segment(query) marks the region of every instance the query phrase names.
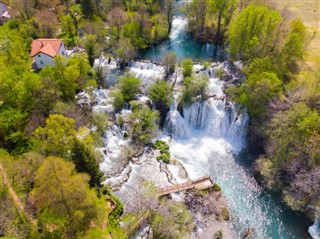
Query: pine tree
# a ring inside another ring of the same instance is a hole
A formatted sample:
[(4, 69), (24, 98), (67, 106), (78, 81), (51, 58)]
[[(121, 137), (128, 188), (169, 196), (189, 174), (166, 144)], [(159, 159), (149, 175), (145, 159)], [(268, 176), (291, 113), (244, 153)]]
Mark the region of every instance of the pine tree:
[(102, 187), (101, 182), (103, 175), (100, 170), (98, 161), (95, 156), (93, 150), (78, 139), (76, 139), (74, 145), (72, 152), (72, 160), (75, 164), (76, 166), (76, 170), (79, 172), (83, 172), (88, 173), (90, 177), (90, 182), (89, 180), (90, 187)]

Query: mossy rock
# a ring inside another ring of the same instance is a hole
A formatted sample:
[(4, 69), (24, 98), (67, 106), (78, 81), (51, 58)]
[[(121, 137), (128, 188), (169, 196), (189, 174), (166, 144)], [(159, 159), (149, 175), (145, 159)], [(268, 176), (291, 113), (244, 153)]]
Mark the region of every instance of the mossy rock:
[(224, 206), (221, 210), (221, 215), (223, 219), (223, 220), (228, 221), (230, 220), (230, 214), (227, 208), (225, 207)]
[(221, 187), (217, 184), (215, 183), (214, 187), (213, 185), (214, 190), (220, 192), (221, 191)]
[(163, 154), (155, 158), (159, 161), (163, 161), (165, 163), (169, 163), (170, 161), (170, 156), (165, 154)]
[(217, 239), (223, 239), (223, 235), (221, 230), (218, 231), (214, 233), (214, 237), (212, 238)]

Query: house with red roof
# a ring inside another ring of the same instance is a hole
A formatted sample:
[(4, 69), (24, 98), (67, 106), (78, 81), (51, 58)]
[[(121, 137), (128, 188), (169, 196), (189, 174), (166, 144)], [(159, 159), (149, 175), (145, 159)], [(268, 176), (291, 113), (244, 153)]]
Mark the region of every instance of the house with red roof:
[(35, 64), (37, 69), (42, 69), (44, 66), (49, 65), (54, 65), (53, 59), (58, 55), (64, 56), (62, 57), (67, 57), (66, 53), (66, 49), (64, 44), (62, 40), (58, 39), (34, 39), (32, 43), (30, 56), (33, 57), (34, 61)]

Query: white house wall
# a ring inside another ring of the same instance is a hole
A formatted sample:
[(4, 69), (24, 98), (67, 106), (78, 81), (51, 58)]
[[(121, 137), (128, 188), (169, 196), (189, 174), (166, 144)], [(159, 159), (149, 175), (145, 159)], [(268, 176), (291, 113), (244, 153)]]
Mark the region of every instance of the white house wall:
[(42, 69), (44, 66), (48, 65), (52, 65), (52, 66), (54, 65), (53, 58), (47, 55), (42, 53), (39, 53), (35, 56), (34, 57), (35, 61), (38, 69)]
[(60, 55), (67, 58), (66, 49), (64, 44), (62, 43), (61, 47), (60, 45), (59, 55)]
[(2, 2), (0, 2), (0, 16), (2, 16), (4, 12), (8, 10), (7, 6), (8, 5)]

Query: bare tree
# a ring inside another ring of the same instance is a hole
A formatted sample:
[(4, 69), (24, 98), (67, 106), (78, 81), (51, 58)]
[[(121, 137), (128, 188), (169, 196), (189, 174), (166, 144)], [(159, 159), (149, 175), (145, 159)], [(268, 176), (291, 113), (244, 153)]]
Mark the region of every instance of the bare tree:
[(128, 20), (128, 17), (124, 10), (120, 9), (122, 8), (116, 7), (118, 8), (115, 8), (111, 11), (109, 12), (108, 16), (108, 20), (111, 26), (116, 28), (117, 30), (117, 40), (121, 39), (120, 38), (120, 35), (122, 27)]

